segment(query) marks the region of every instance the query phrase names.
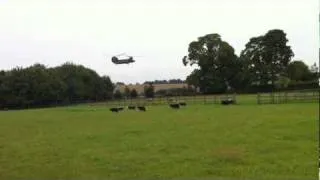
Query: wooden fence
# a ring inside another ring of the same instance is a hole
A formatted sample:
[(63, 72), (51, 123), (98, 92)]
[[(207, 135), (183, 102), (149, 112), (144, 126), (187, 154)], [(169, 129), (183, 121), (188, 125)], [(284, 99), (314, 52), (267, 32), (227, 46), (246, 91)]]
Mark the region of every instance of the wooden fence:
[(314, 89), (310, 90), (304, 90), (294, 91), (280, 92), (262, 93), (258, 93), (257, 96), (257, 103), (260, 104), (274, 104), (293, 103), (313, 102), (319, 102), (319, 96), (320, 94), (318, 89)]
[(103, 105), (112, 106), (119, 106), (138, 105), (142, 105), (146, 106), (155, 105), (163, 105), (172, 103), (177, 102), (185, 102), (188, 104), (220, 104), (222, 100), (230, 98), (236, 101), (236, 94), (225, 94), (223, 95), (207, 95), (187, 96), (183, 96), (165, 97), (145, 98), (125, 99), (106, 101), (108, 102), (98, 103)]
[(238, 104), (273, 104), (294, 103), (315, 102), (319, 102), (319, 89), (314, 89), (310, 90), (306, 90), (292, 91), (281, 92), (263, 93), (243, 95), (230, 94), (210, 95), (185, 96), (163, 97), (158, 97), (150, 99), (144, 98), (126, 99), (114, 100), (110, 100), (106, 102), (95, 103), (89, 104), (94, 105), (102, 105), (115, 107), (116, 106), (141, 105), (148, 106), (165, 105), (170, 103), (179, 102), (185, 102), (188, 104), (221, 104), (221, 100), (229, 99), (230, 98), (234, 100)]

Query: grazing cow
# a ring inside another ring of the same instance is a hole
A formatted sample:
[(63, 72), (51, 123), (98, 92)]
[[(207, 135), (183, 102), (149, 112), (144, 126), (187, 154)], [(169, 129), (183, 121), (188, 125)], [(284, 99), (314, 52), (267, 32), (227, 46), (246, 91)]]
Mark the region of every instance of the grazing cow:
[(137, 108), (134, 106), (128, 106), (128, 109), (131, 110), (135, 110)]
[(173, 104), (170, 104), (170, 107), (174, 109), (179, 109), (180, 107), (181, 106), (177, 103)]
[(118, 112), (119, 111), (118, 108), (110, 108), (110, 111), (114, 112)]
[(145, 106), (138, 106), (138, 110), (141, 111), (146, 111), (146, 110)]
[(229, 98), (229, 99), (226, 100), (222, 100), (221, 103), (223, 105), (235, 104), (235, 101)]
[(179, 105), (181, 106), (185, 106), (188, 105), (184, 102), (180, 102)]

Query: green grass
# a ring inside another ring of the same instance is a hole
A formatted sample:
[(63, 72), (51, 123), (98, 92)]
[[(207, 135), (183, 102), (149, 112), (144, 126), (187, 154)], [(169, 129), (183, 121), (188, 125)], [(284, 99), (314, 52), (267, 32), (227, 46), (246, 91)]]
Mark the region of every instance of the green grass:
[(146, 113), (129, 111), (113, 114), (106, 107), (100, 106), (93, 107), (83, 106), (17, 111), (0, 112), (0, 179), (12, 179), (16, 178), (33, 179), (117, 179), (194, 178), (257, 179), (317, 179), (318, 132), (318, 105), (314, 103), (271, 105), (255, 105), (250, 103), (246, 105), (225, 106), (215, 105), (191, 105), (178, 111), (170, 109), (166, 106), (158, 106), (150, 107)]

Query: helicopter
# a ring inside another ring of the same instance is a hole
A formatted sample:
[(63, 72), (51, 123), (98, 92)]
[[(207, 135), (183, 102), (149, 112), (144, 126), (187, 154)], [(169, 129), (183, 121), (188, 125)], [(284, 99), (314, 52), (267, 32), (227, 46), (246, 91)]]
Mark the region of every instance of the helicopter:
[[(129, 56), (123, 53), (112, 57), (111, 60), (114, 64), (127, 64), (134, 63), (135, 61), (133, 58), (133, 56)], [(120, 56), (123, 55), (127, 56), (127, 58), (123, 59), (119, 59), (118, 57)]]

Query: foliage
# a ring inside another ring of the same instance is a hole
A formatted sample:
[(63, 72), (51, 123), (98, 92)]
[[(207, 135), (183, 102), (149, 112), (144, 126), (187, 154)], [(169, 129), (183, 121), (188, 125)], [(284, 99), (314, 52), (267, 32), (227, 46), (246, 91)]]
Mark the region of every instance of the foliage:
[(202, 92), (207, 93), (217, 93), (224, 92), (230, 88), (235, 88), (236, 84), (235, 83), (236, 75), (240, 72), (238, 59), (234, 51), (233, 47), (226, 42), (222, 40), (219, 34), (209, 34), (198, 38), (198, 40), (190, 43), (188, 50), (188, 55), (183, 57), (182, 61), (184, 65), (192, 65), (196, 64), (200, 67), (197, 69), (187, 78), (187, 82), (196, 86), (199, 86)]
[(153, 98), (154, 96), (154, 87), (151, 83), (148, 85), (144, 86), (144, 93), (145, 97), (149, 98)]
[(176, 88), (164, 89), (159, 90), (154, 94), (157, 94), (159, 96), (187, 96), (194, 95), (196, 94), (195, 89), (190, 86), (186, 87), (180, 88)]
[(198, 38), (197, 40), (190, 43), (188, 49), (188, 55), (183, 57), (182, 62), (185, 66), (189, 64), (191, 66), (195, 64), (199, 66), (185, 79), (188, 84), (200, 88), (201, 93), (247, 92), (251, 92), (255, 89), (263, 90), (264, 87), (271, 90), (275, 87), (280, 88), (284, 88), (288, 86), (289, 82), (286, 76), (295, 81), (308, 81), (316, 79), (319, 77), (317, 66), (313, 65), (310, 69), (301, 61), (290, 62), (294, 54), (290, 46), (287, 45), (288, 41), (286, 34), (283, 30), (275, 29), (269, 31), (264, 35), (251, 38), (238, 58), (235, 54), (231, 45), (221, 39), (220, 34), (209, 34)]
[(319, 80), (320, 76), (319, 68), (315, 62), (310, 68), (311, 75), (311, 79), (315, 80)]
[(268, 84), (270, 81), (273, 86), (279, 76), (283, 75), (287, 70), (288, 65), (290, 61), (294, 54), (291, 49), (291, 47), (287, 45), (288, 40), (285, 33), (282, 30), (276, 29), (268, 31), (265, 35), (251, 38), (249, 42), (246, 44), (245, 48), (241, 53), (240, 58), (247, 62), (247, 67), (254, 82), (258, 84)]
[(195, 87), (200, 87), (200, 80), (201, 76), (200, 75), (200, 70), (198, 69), (196, 69), (192, 71), (190, 75), (187, 76), (186, 81), (189, 85), (193, 85)]
[(137, 89), (132, 89), (130, 93), (130, 97), (133, 98), (137, 98), (138, 94), (136, 90)]
[(319, 73), (319, 68), (315, 62), (310, 68), (311, 73)]
[(70, 63), (66, 63), (62, 65), (54, 68), (46, 68), (44, 65), (38, 64), (25, 68), (15, 68), (9, 71), (1, 71), (0, 76), (0, 108), (20, 108), (50, 106), (54, 105), (87, 101), (101, 101), (110, 98), (110, 94), (112, 94), (113, 88), (113, 84), (108, 76), (101, 77), (94, 71), (79, 65), (75, 65)]
[(124, 92), (124, 96), (127, 98), (131, 97), (130, 96), (130, 92), (131, 92), (128, 86), (125, 86)]
[(288, 76), (291, 80), (298, 81), (307, 81), (312, 79), (312, 74), (307, 65), (302, 61), (294, 61), (289, 64), (287, 72), (288, 72)]
[(122, 92), (121, 94), (120, 90), (116, 90), (114, 94), (114, 98), (117, 99), (121, 99), (122, 97)]
[(281, 89), (287, 88), (290, 82), (290, 79), (289, 78), (284, 76), (280, 76), (276, 82), (275, 83), (276, 88)]

